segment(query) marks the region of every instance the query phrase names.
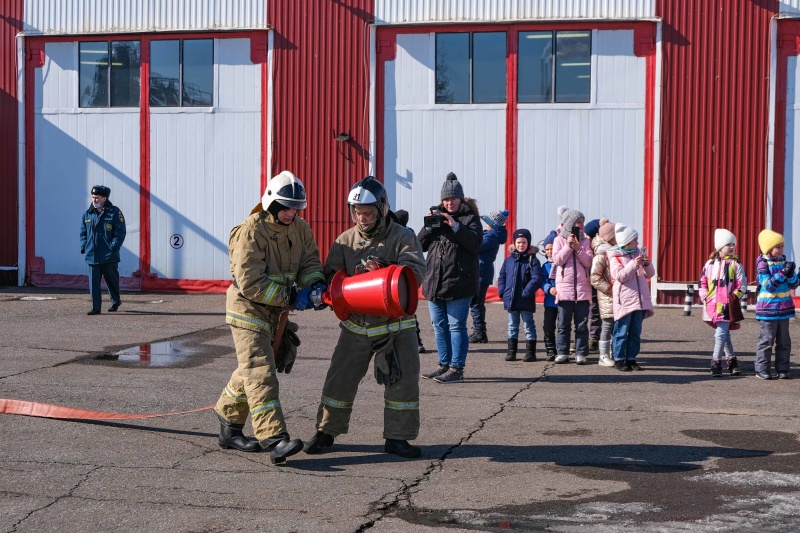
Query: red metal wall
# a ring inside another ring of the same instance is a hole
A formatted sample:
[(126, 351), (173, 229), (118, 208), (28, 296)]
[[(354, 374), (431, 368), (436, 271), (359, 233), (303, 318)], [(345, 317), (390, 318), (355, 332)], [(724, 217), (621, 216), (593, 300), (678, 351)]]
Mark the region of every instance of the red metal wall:
[[(333, 240), (352, 223), (346, 204), (347, 193), (354, 182), (367, 174), (369, 142), (369, 50), (368, 25), (374, 18), (374, 0), (269, 0), (268, 5), (268, 22), (274, 29), (274, 102), (272, 162), (272, 176), (287, 168), (303, 180), (308, 192), (308, 208), (303, 215), (312, 227), (324, 258)], [(335, 135), (348, 132), (350, 141), (336, 142)]]
[[(18, 123), (16, 65), (16, 48), (15, 37), (22, 29), (22, 18), (23, 0), (0, 0), (0, 267), (17, 266), (18, 240), (18, 178), (17, 155)], [(17, 285), (17, 272), (2, 270), (0, 274), (0, 285)]]
[[(739, 252), (749, 277), (753, 277), (757, 252), (757, 236), (765, 221), (766, 150), (768, 134), (770, 19), (778, 10), (777, 0), (659, 0), (656, 13), (663, 19), (663, 41), (661, 131), (661, 182), (659, 192), (659, 280), (665, 282), (696, 282), (701, 268), (713, 249), (713, 232), (716, 227), (726, 227), (737, 236)], [(731, 189), (733, 194), (720, 194)]]

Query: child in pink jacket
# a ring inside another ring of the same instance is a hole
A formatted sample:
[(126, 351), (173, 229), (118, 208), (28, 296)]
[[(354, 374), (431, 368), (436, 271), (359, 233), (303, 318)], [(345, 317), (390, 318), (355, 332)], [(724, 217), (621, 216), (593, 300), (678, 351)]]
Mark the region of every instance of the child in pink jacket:
[(571, 327), (574, 320), (576, 346), (575, 351), (577, 364), (585, 364), (589, 349), (588, 344), (589, 333), (588, 329), (589, 313), (592, 297), (590, 274), (593, 257), (590, 239), (586, 236), (583, 230), (585, 218), (582, 212), (572, 209), (564, 209), (561, 213), (562, 224), (559, 235), (554, 239), (552, 256), (554, 265), (550, 277), (555, 280), (556, 296), (556, 303), (558, 307), (558, 319), (556, 341), (557, 356), (554, 363), (567, 363), (569, 355), (569, 342), (571, 335)]
[(612, 290), (614, 317), (613, 349), (616, 369), (620, 371), (643, 370), (635, 361), (640, 349), (643, 319), (653, 315), (653, 311), (647, 279), (654, 276), (655, 270), (650, 259), (644, 251), (638, 248), (638, 234), (634, 229), (618, 222), (615, 226), (615, 236), (617, 245), (607, 252), (612, 277), (614, 281)]
[(736, 239), (733, 233), (725, 229), (717, 228), (714, 235), (715, 250), (703, 267), (699, 285), (699, 296), (703, 306), (703, 320), (715, 328), (715, 344), (711, 364), (711, 373), (713, 377), (722, 377), (721, 358), (724, 352), (728, 372), (733, 376), (740, 374), (731, 339), (730, 330), (738, 329), (740, 325), (731, 321), (728, 303), (730, 294), (740, 299), (747, 284), (744, 268), (735, 253)]

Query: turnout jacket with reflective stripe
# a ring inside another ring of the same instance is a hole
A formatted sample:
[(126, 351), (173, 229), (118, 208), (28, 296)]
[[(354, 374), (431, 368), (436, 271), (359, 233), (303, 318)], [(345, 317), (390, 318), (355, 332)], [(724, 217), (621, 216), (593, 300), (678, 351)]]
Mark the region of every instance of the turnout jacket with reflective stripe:
[[(372, 239), (365, 238), (355, 226), (342, 233), (332, 245), (324, 267), (325, 276), (329, 281), (338, 270), (345, 270), (349, 277), (354, 275), (356, 267), (370, 255), (377, 256), (391, 263), (410, 267), (414, 273), (418, 285), (422, 281), (425, 269), (422, 248), (413, 232), (395, 222), (389, 216), (382, 219), (379, 223), (384, 225)], [(397, 320), (380, 316), (355, 313), (348, 320), (352, 323), (367, 327), (383, 324)]]
[(290, 225), (280, 224), (264, 210), (251, 215), (241, 224), (232, 229), (229, 242), (230, 268), (234, 281), (227, 291), (226, 310), (226, 323), (271, 335), (282, 308), (289, 305), (290, 290), (295, 283), (300, 289), (324, 281), (318, 248), (309, 225), (297, 215)]

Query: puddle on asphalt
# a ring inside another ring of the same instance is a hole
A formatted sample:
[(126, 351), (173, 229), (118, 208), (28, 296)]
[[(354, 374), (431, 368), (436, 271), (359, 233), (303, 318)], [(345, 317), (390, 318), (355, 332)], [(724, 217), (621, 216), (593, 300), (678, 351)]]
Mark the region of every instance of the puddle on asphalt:
[(230, 335), (227, 328), (216, 328), (211, 330), (204, 331), (168, 340), (112, 349), (107, 353), (102, 354), (85, 361), (92, 363), (101, 363), (132, 367), (187, 367), (198, 366), (222, 355), (230, 354), (234, 349), (229, 345), (222, 346), (209, 343), (222, 337)]

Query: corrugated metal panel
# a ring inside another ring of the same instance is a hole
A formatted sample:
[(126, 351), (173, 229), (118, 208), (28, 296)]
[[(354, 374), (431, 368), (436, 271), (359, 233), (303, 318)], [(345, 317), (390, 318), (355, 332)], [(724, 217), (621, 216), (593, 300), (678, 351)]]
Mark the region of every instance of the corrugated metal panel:
[[(561, 104), (550, 106), (519, 104), (517, 203), (517, 226), (532, 229), (536, 241), (545, 237), (558, 223), (556, 207), (562, 205), (578, 209), (587, 216), (587, 220), (604, 216), (615, 222), (625, 222), (642, 232), (643, 224), (645, 124), (645, 58), (636, 57), (633, 50), (634, 31), (598, 31), (594, 33), (593, 57), (596, 94), (594, 104), (578, 105)], [(650, 245), (640, 240), (640, 245)]]
[(770, 19), (774, 12), (751, 0), (660, 0), (658, 13), (663, 19), (663, 67), (660, 210), (659, 229), (660, 236), (658, 274), (662, 282), (696, 282), (701, 268), (713, 249), (713, 232), (716, 227), (725, 227), (737, 235), (739, 252), (748, 273), (752, 279), (757, 248), (757, 235), (765, 221), (766, 152), (769, 92)]
[(419, 0), (376, 0), (376, 19), (379, 24), (400, 24), (438, 22), (485, 22), (535, 20), (580, 19), (594, 19), (609, 20), (654, 18), (656, 0), (453, 0), (441, 1)]
[[(128, 233), (121, 252), (120, 275), (129, 276), (138, 269), (139, 177), (139, 111), (133, 108), (117, 108), (111, 113), (91, 111), (85, 112), (77, 109), (77, 92), (68, 88), (77, 86), (77, 52), (74, 43), (47, 43), (45, 65), (35, 71), (35, 87), (30, 89), (37, 94), (35, 106), (35, 209), (34, 215), (36, 240), (34, 254), (44, 259), (47, 273), (74, 275), (89, 275), (83, 256), (67, 252), (77, 241), (78, 219), (90, 204), (89, 192), (94, 184), (104, 184), (112, 189), (110, 200), (125, 214)], [(62, 94), (72, 94), (72, 100), (63, 99)]]
[[(274, 57), (274, 131), (272, 176), (286, 168), (294, 172), (306, 183), (309, 197), (308, 207), (303, 214), (312, 226), (324, 257), (335, 237), (352, 224), (346, 205), (346, 196), (352, 184), (368, 173), (369, 127), (369, 78), (368, 23), (374, 19), (373, 8), (374, 0), (349, 0), (345, 2), (321, 2), (314, 0), (299, 3), (295, 0), (270, 0), (268, 6), (268, 23), (275, 28)], [(350, 133), (351, 140), (338, 143), (333, 137), (340, 132)], [(302, 5), (302, 16), (298, 16), (298, 5)]]
[(800, 257), (800, 181), (798, 177), (800, 173), (800, 127), (800, 94), (798, 90), (800, 79), (800, 63), (797, 56), (789, 56), (787, 60), (786, 107), (782, 109), (777, 109), (776, 113), (786, 113), (786, 133), (785, 138), (775, 140), (786, 144), (784, 162), (776, 161), (775, 165), (784, 164), (785, 168), (784, 181), (785, 201), (783, 232), (786, 243), (786, 251), (789, 258), (797, 261)]
[[(18, 115), (16, 49), (15, 36), (22, 29), (22, 0), (0, 1), (0, 118), (0, 160), (0, 234), (0, 267), (12, 267), (17, 265), (18, 243), (18, 168), (17, 164), (18, 154)], [(0, 271), (0, 284), (16, 284), (17, 273), (13, 271)]]
[(59, 34), (112, 33), (150, 31), (185, 31), (215, 29), (262, 29), (266, 27), (266, 0), (204, 0), (200, 1), (168, 0), (25, 0), (24, 32), (35, 34)]
[[(151, 271), (161, 278), (203, 280), (230, 280), (230, 266), (227, 249), (230, 230), (248, 216), (252, 208), (260, 201), (262, 192), (260, 183), (261, 65), (250, 63), (250, 39), (215, 39), (215, 109), (213, 113), (197, 110), (151, 109), (150, 127), (151, 151), (150, 197), (151, 201)], [(181, 246), (177, 249), (173, 235), (179, 235)]]
[(779, 8), (779, 13), (786, 15), (800, 15), (800, 0), (778, 0)]

